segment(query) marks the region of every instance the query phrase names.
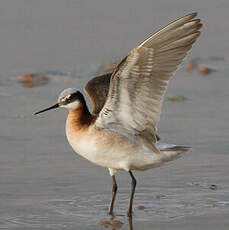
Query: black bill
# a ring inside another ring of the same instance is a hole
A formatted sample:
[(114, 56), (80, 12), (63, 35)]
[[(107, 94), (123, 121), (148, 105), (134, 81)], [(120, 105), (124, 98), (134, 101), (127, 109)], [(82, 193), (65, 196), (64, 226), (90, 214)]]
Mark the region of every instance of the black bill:
[(60, 107), (59, 106), (58, 102), (57, 104), (56, 104), (52, 106), (42, 110), (35, 113), (33, 114), (36, 115), (43, 112), (53, 109)]

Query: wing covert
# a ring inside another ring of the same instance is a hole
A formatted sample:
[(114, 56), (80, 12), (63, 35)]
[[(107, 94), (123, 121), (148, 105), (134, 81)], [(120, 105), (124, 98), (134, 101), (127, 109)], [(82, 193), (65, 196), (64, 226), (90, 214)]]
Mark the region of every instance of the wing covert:
[(97, 76), (88, 81), (88, 82), (84, 88), (84, 90), (89, 98), (91, 102), (92, 106), (92, 111), (94, 114), (98, 114), (100, 112), (104, 105), (106, 101), (109, 89), (110, 80), (112, 73), (108, 73), (103, 75)]

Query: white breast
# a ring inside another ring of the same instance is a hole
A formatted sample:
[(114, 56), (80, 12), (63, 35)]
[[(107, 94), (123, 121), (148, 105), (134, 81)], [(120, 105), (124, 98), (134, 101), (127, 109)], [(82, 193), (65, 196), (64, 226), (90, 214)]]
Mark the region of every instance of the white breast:
[[(69, 143), (76, 153), (77, 153), (83, 157), (89, 160), (90, 161), (94, 162), (96, 160), (96, 156), (98, 151), (95, 138), (83, 138), (78, 139), (77, 137), (76, 138), (72, 138), (68, 137), (68, 139)], [(78, 140), (77, 142), (77, 138)]]
[[(128, 160), (130, 156), (134, 154), (133, 149), (129, 151), (124, 147), (120, 141), (116, 140), (110, 136), (102, 135), (98, 134), (96, 135), (92, 135), (88, 132), (90, 134), (79, 137), (78, 138), (76, 133), (75, 136), (67, 135), (68, 140), (74, 151), (83, 157), (92, 162), (98, 165), (109, 168), (120, 169), (128, 170)], [(128, 143), (125, 144), (128, 146)]]

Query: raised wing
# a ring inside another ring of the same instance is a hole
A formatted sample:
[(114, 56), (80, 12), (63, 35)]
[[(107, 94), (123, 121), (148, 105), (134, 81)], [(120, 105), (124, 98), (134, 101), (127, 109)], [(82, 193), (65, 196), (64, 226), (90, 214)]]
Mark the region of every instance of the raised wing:
[(117, 66), (111, 77), (110, 86), (107, 100), (96, 121), (97, 126), (104, 129), (110, 129), (119, 132), (136, 139), (138, 141), (142, 142), (156, 152), (159, 152), (153, 142), (156, 142), (156, 125), (159, 120), (161, 111), (163, 97), (169, 80), (177, 68), (200, 34), (199, 30), (202, 26), (199, 19), (194, 19), (197, 14), (192, 13), (177, 20), (154, 34), (130, 52), (128, 56)]
[(84, 88), (84, 90), (88, 96), (92, 104), (92, 111), (94, 114), (98, 114), (100, 112), (104, 105), (106, 101), (109, 89), (110, 80), (112, 73), (113, 72), (99, 76), (95, 77), (88, 81), (88, 82)]

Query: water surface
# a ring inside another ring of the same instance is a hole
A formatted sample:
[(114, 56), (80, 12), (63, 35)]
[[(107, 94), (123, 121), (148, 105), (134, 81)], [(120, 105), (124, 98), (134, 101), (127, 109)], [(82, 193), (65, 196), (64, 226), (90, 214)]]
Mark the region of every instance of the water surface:
[[(138, 181), (134, 206), (133, 229), (228, 229), (229, 205), (229, 156), (228, 151), (229, 125), (228, 121), (229, 105), (228, 31), (229, 31), (228, 1), (200, 1), (166, 0), (155, 2), (148, 0), (107, 1), (103, 0), (68, 1), (52, 0), (45, 1), (3, 0), (0, 4), (0, 99), (1, 103), (0, 116), (0, 229), (103, 229), (99, 221), (108, 220), (107, 209), (110, 198), (111, 180), (107, 170), (94, 165), (75, 155), (66, 140), (64, 130), (66, 112), (61, 110), (48, 112), (37, 117), (32, 116), (33, 112), (56, 102), (57, 96), (62, 89), (69, 87), (77, 87), (81, 89), (103, 60), (118, 60), (149, 34), (170, 21), (192, 11), (198, 11), (204, 23), (203, 34), (188, 56), (205, 58), (203, 62), (218, 70), (205, 77), (201, 77), (196, 70), (189, 74), (180, 68), (171, 82), (167, 94), (184, 96), (187, 100), (180, 102), (165, 101), (159, 129), (159, 133), (163, 141), (191, 146), (194, 148), (182, 158), (161, 168), (135, 174)], [(128, 229), (128, 222), (125, 216), (130, 188), (130, 179), (126, 173), (120, 172), (117, 178), (119, 189), (115, 211), (117, 220), (123, 223), (121, 229)], [(51, 71), (48, 84), (35, 88), (23, 88), (16, 79), (20, 74)]]

